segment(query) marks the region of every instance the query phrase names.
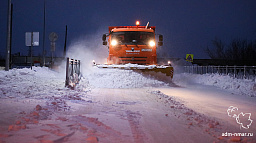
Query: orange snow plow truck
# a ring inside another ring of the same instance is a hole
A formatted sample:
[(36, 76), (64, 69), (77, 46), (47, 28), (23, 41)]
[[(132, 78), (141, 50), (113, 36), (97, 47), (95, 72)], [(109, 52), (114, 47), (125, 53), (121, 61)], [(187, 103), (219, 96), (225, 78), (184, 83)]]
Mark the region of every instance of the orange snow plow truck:
[[(109, 51), (109, 55), (107, 59), (107, 64), (102, 65), (94, 64), (100, 68), (114, 68), (127, 69), (138, 70), (144, 72), (150, 71), (156, 72), (160, 72), (172, 78), (173, 76), (173, 68), (169, 63), (166, 65), (157, 65), (157, 55), (156, 51), (157, 47), (163, 45), (163, 36), (159, 35), (158, 45), (156, 42), (155, 26), (149, 26), (149, 21), (146, 26), (141, 26), (138, 20), (135, 26), (113, 26), (109, 27), (109, 33), (102, 36), (103, 44), (104, 45), (108, 46)], [(106, 41), (108, 36), (108, 42)]]

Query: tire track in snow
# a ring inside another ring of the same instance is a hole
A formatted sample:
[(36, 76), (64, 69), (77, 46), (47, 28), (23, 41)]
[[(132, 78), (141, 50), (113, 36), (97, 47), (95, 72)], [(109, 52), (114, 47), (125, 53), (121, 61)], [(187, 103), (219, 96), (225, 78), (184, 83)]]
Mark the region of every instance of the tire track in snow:
[(135, 143), (142, 143), (146, 142), (145, 140), (147, 139), (144, 132), (143, 132), (141, 127), (138, 125), (140, 125), (139, 121), (141, 117), (141, 114), (137, 112), (133, 112), (129, 110), (127, 111), (126, 112), (127, 118), (131, 129), (134, 140)]
[[(198, 113), (195, 111), (187, 107), (179, 101), (176, 99), (172, 97), (165, 94), (158, 90), (154, 91), (147, 91), (154, 95), (162, 102), (171, 110), (175, 117), (181, 119), (179, 120), (184, 120), (185, 124), (189, 125), (188, 126), (188, 129), (195, 127), (199, 127), (200, 128), (206, 133), (213, 137), (217, 140), (226, 140), (222, 138), (218, 134), (222, 129), (220, 123), (215, 119), (209, 117), (203, 114)], [(167, 113), (166, 116), (169, 116)]]

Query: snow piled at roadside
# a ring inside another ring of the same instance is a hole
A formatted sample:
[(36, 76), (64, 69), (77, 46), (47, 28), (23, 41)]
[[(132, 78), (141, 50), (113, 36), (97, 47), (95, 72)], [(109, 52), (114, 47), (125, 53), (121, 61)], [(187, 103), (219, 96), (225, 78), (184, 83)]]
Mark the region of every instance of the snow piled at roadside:
[[(56, 72), (49, 69), (45, 67), (33, 67), (33, 70), (27, 68), (21, 69), (13, 69), (7, 72), (5, 71), (0, 71), (0, 96), (8, 97), (25, 95), (30, 98), (32, 90), (38, 97), (52, 93), (51, 89), (64, 89), (65, 73)], [(155, 87), (159, 87), (168, 86), (168, 84), (164, 82), (151, 78), (145, 77), (139, 73), (135, 72), (131, 70), (113, 69), (101, 69), (96, 67), (91, 69), (83, 74), (84, 78), (80, 83), (81, 87), (104, 88), (134, 88)], [(175, 74), (173, 80), (174, 83), (180, 86), (189, 86), (195, 84), (195, 83), (200, 84), (215, 86), (225, 90), (228, 90), (235, 94), (239, 94), (251, 96), (256, 98), (256, 81), (237, 79), (233, 78), (233, 77), (216, 74), (207, 74), (201, 75), (195, 74), (182, 73), (178, 74)]]
[(174, 77), (173, 81), (178, 85), (183, 86), (187, 86), (191, 85), (195, 83), (201, 84), (214, 86), (218, 87), (222, 89), (228, 90), (235, 94), (239, 94), (246, 95), (253, 97), (256, 97), (256, 82), (251, 80), (241, 79), (237, 79), (229, 76), (216, 74), (205, 74), (201, 75), (197, 74), (181, 73), (183, 74), (176, 74)]
[(62, 89), (64, 86), (65, 76), (60, 73), (58, 73), (49, 69), (45, 67), (41, 68), (42, 67), (33, 67), (33, 69), (28, 68), (18, 69), (12, 69), (8, 71), (0, 71), (0, 97), (24, 97), (26, 98), (31, 97), (35, 97), (40, 98), (53, 92), (53, 89)]
[(83, 76), (89, 81), (89, 85), (94, 88), (135, 88), (154, 87), (166, 86), (169, 85), (161, 81), (156, 80), (152, 78), (148, 78), (138, 73), (131, 70), (113, 69), (105, 69), (107, 68), (102, 69), (100, 68), (94, 67), (91, 72), (92, 73), (87, 73), (87, 74)]
[[(51, 93), (53, 88), (56, 89), (65, 89), (64, 85), (65, 83), (65, 72), (59, 72), (65, 70), (60, 70), (57, 72), (47, 68), (48, 67), (33, 67), (33, 71), (29, 68), (17, 69), (12, 69), (8, 72), (4, 71), (0, 71), (0, 86), (1, 84), (0, 91), (0, 96), (10, 97), (20, 95), (26, 95), (26, 97), (32, 96), (31, 93), (37, 94), (37, 97), (47, 94)], [(77, 88), (81, 87), (85, 87), (89, 89), (92, 88), (134, 88), (155, 87), (159, 87), (168, 86), (168, 84), (164, 82), (147, 77), (145, 77), (141, 74), (131, 70), (113, 69), (103, 69), (95, 67), (92, 67), (86, 71), (82, 71), (83, 78), (81, 80)]]

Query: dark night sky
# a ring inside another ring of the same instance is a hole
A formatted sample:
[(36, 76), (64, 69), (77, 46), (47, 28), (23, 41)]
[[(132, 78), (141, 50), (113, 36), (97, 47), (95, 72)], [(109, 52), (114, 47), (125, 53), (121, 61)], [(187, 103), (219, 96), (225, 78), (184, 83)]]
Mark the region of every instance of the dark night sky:
[[(102, 43), (101, 35), (108, 32), (108, 26), (134, 25), (136, 20), (140, 20), (142, 25), (146, 25), (149, 20), (151, 26), (156, 26), (156, 33), (164, 34), (164, 45), (161, 50), (167, 51), (171, 57), (178, 57), (185, 58), (185, 54), (189, 53), (193, 53), (195, 58), (209, 58), (204, 51), (207, 46), (212, 46), (211, 42), (216, 36), (228, 44), (231, 39), (239, 39), (256, 40), (256, 0), (158, 0), (156, 1), (148, 0), (61, 0), (46, 0), (46, 38), (45, 45), (48, 56), (50, 53), (50, 43), (48, 36), (51, 32), (55, 32), (60, 36), (56, 43), (58, 55), (62, 55), (62, 51), (64, 46), (65, 26), (68, 25), (68, 46), (74, 41), (83, 37), (88, 37), (95, 40), (90, 41)], [(28, 47), (25, 46), (25, 32), (36, 31), (40, 32), (40, 46), (35, 48), (34, 54), (42, 53), (43, 13), (43, 8), (44, 0), (11, 0), (14, 6), (13, 17), (13, 32), (12, 53), (20, 52), (24, 55), (27, 55)], [(0, 0), (0, 32), (1, 30), (0, 45), (1, 49), (0, 54), (5, 57), (6, 46), (7, 10), (8, 0)]]

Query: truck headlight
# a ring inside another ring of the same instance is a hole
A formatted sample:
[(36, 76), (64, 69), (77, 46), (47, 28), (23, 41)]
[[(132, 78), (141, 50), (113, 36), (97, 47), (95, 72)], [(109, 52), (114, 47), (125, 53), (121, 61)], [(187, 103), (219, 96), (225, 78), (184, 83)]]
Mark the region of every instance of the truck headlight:
[(153, 41), (149, 41), (149, 44), (151, 47), (155, 46), (155, 42), (152, 40)]
[(95, 65), (96, 65), (96, 64), (95, 60), (92, 60), (92, 64)]
[(117, 40), (112, 40), (111, 43), (112, 46), (116, 46), (118, 44)]

